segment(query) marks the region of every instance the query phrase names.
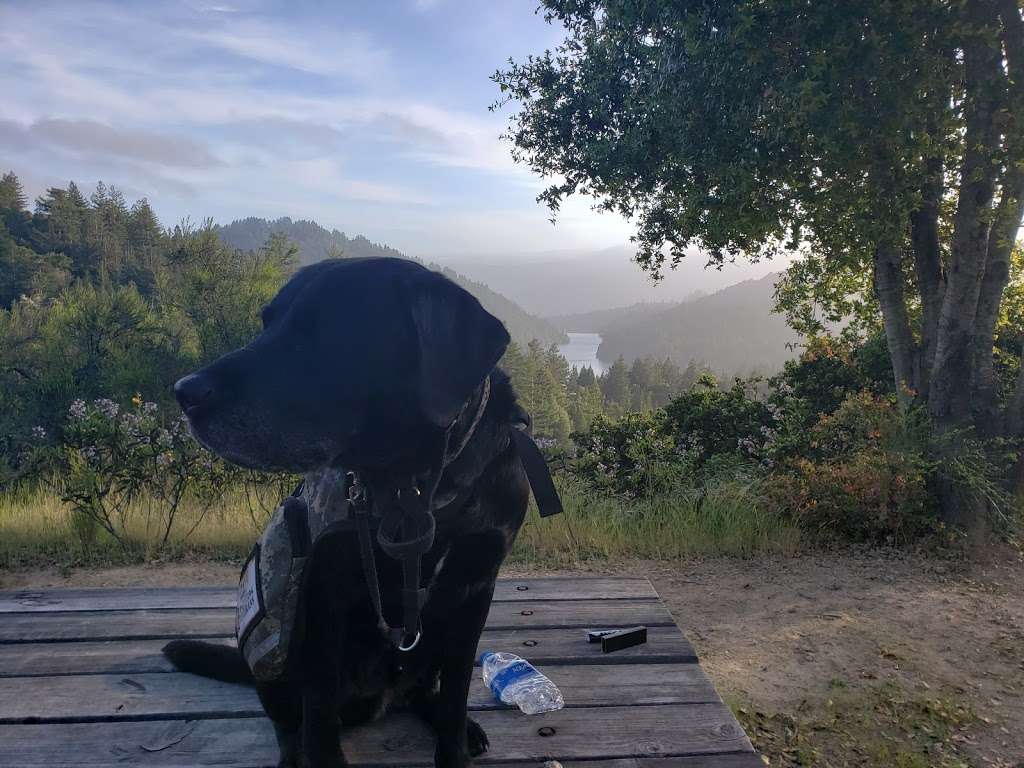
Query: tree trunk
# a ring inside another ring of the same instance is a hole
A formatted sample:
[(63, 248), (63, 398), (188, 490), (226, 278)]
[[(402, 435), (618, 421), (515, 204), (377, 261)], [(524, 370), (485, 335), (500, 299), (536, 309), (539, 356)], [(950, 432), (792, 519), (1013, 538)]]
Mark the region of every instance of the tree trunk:
[[(1024, 213), (1024, 127), (1024, 24), (1018, 0), (997, 0), (1002, 30), (1002, 38), (1009, 80), (1006, 136), (1008, 172), (990, 241), (1001, 249), (993, 279), (1002, 278), (1004, 290), (1009, 271), (1009, 261)], [(979, 393), (987, 415), (997, 408), (998, 393), (994, 362), (990, 347), (986, 347), (984, 355), (978, 348), (979, 362), (978, 384), (987, 390)], [(1009, 436), (1024, 436), (1024, 364), (1022, 364), (1016, 388), (1008, 400), (1003, 427)], [(999, 307), (997, 302), (994, 307), (985, 307), (984, 311), (994, 315), (991, 321), (992, 337)], [(1017, 482), (1024, 485), (1024, 456), (1018, 465)], [(987, 325), (980, 329), (976, 347), (987, 343), (981, 335), (989, 329)], [(981, 303), (986, 303), (986, 290), (983, 284)]]
[[(880, 227), (876, 237), (873, 260), (873, 288), (881, 310), (888, 349), (893, 369), (895, 389), (900, 406), (905, 409), (912, 403), (917, 384), (917, 347), (911, 328), (905, 293), (903, 261), (903, 247), (908, 223), (905, 218), (880, 211), (877, 214)], [(874, 147), (874, 154), (868, 177), (884, 202), (897, 197), (896, 161), (887, 147), (881, 145)]]
[(914, 254), (915, 269), (922, 308), (920, 350), (919, 354), (917, 383), (918, 397), (927, 403), (929, 392), (930, 374), (935, 357), (939, 320), (946, 287), (946, 278), (942, 264), (938, 221), (943, 185), (943, 162), (939, 156), (927, 160), (926, 179), (923, 185), (921, 206), (911, 214), (911, 241)]
[(970, 412), (966, 389), (972, 380), (972, 339), (989, 237), (989, 220), (995, 185), (996, 167), (994, 161), (1000, 139), (993, 120), (998, 108), (998, 82), (1002, 75), (1002, 57), (1000, 47), (994, 44), (990, 33), (998, 26), (993, 5), (985, 0), (967, 0), (968, 23), (971, 30), (964, 43), (964, 61), (966, 104), (965, 150), (961, 166), (959, 192), (954, 221), (951, 261), (946, 291), (939, 317), (937, 343), (930, 384), (929, 412), (942, 430), (967, 423)]
[[(1017, 381), (1015, 391), (1007, 407), (1006, 421), (1008, 434), (1013, 437), (1024, 438), (1024, 344), (1022, 344), (1021, 355), (1021, 363)], [(1012, 484), (1016, 493), (1024, 496), (1024, 453), (1018, 459)]]
[(893, 366), (898, 401), (904, 406), (909, 405), (913, 398), (916, 350), (909, 320), (904, 292), (904, 282), (900, 249), (892, 245), (878, 245), (875, 250), (873, 282), (875, 293), (881, 308), (888, 347)]
[(1024, 344), (1022, 344), (1021, 355), (1021, 363), (1015, 391), (1008, 405), (1007, 412), (1007, 421), (1008, 435), (1016, 437), (1024, 437)]
[(979, 295), (973, 342), (974, 373), (972, 398), (975, 422), (981, 434), (986, 437), (995, 437), (1005, 430), (999, 400), (999, 385), (994, 358), (995, 331), (1004, 290), (1009, 281), (1011, 255), (1024, 211), (1024, 172), (1015, 167), (1007, 173), (1000, 202), (996, 210), (989, 238), (985, 268)]

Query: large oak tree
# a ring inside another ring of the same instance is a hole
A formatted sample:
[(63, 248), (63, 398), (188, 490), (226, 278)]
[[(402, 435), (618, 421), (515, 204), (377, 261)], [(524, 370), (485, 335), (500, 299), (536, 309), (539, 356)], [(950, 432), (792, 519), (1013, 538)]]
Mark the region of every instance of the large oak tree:
[(859, 286), (880, 309), (899, 393), (904, 402), (920, 399), (943, 431), (973, 426), (986, 435), (1021, 431), (1024, 387), (1001, 397), (993, 357), (993, 342), (1024, 206), (1024, 22), (1016, 0), (542, 0), (549, 21), (564, 25), (567, 37), (557, 49), (521, 61), (494, 75), (506, 99), (518, 105), (508, 128), (515, 157), (552, 181), (540, 198), (556, 211), (566, 196), (582, 192), (635, 221), (639, 264), (656, 274), (698, 246), (716, 263), (739, 257), (758, 259), (792, 248), (805, 253), (795, 269), (805, 297), (837, 315), (849, 309)]

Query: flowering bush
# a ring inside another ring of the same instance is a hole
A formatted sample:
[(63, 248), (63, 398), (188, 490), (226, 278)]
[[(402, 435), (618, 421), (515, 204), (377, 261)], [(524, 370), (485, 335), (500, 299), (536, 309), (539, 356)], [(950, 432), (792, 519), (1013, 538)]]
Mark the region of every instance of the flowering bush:
[(796, 460), (785, 472), (773, 474), (766, 483), (766, 492), (773, 507), (822, 539), (834, 541), (852, 541), (893, 545), (911, 542), (934, 527), (935, 519), (930, 513), (927, 482), (930, 465), (921, 454), (885, 450), (878, 447), (869, 447), (857, 451), (844, 460), (815, 462), (805, 459)]
[(899, 411), (894, 398), (865, 389), (846, 395), (828, 414), (815, 413), (808, 382), (801, 391), (780, 378), (764, 400), (755, 398), (739, 383), (725, 391), (699, 385), (663, 409), (645, 414), (629, 414), (614, 422), (600, 417), (587, 432), (573, 435), (578, 449), (571, 467), (574, 473), (600, 489), (633, 498), (648, 496), (667, 490), (692, 490), (700, 493), (736, 478), (759, 482), (771, 508), (822, 540), (904, 544), (937, 525), (929, 491), (937, 469), (929, 446), (930, 432), (923, 413)]
[(130, 407), (123, 409), (111, 399), (97, 399), (90, 403), (77, 399), (70, 405), (62, 444), (58, 449), (65, 468), (61, 494), (76, 514), (78, 533), (87, 541), (100, 528), (124, 545), (126, 527), (132, 514), (143, 508), (147, 533), (155, 527), (160, 545), (166, 544), (174, 526), (182, 501), (188, 496), (199, 501), (203, 510), (186, 535), (191, 533), (213, 503), (217, 501), (240, 472), (203, 449), (190, 435), (186, 419), (181, 415), (166, 422), (161, 419), (157, 405), (135, 396)]
[(767, 404), (753, 397), (742, 381), (738, 380), (727, 390), (718, 389), (712, 380), (706, 381), (702, 379), (689, 391), (675, 398), (665, 407), (666, 425), (678, 444), (687, 446), (696, 465), (700, 466), (711, 457), (737, 453), (745, 459), (759, 461), (764, 454), (765, 446), (776, 438), (776, 421)]
[(667, 433), (664, 411), (630, 413), (615, 421), (601, 415), (595, 420), (588, 431), (572, 435), (577, 447), (577, 457), (572, 466), (572, 471), (602, 490), (635, 498), (678, 484), (687, 473), (685, 449), (677, 445), (674, 439)]
[(935, 525), (928, 489), (935, 465), (929, 456), (926, 424), (918, 413), (901, 413), (893, 400), (864, 391), (848, 396), (832, 413), (820, 417), (817, 423), (805, 433), (806, 448), (799, 457), (787, 459), (767, 482), (767, 494), (777, 509), (825, 539), (897, 544), (909, 542)]

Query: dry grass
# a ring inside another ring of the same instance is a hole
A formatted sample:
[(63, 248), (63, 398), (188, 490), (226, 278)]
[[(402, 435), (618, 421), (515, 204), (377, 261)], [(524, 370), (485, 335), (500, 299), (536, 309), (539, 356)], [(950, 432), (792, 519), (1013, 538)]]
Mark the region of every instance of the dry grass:
[(149, 508), (148, 500), (143, 499), (132, 506), (123, 525), (124, 544), (80, 519), (54, 493), (43, 491), (20, 491), (0, 495), (0, 568), (23, 567), (38, 565), (110, 565), (142, 562), (157, 557), (172, 559), (188, 555), (206, 556), (216, 559), (234, 559), (246, 556), (259, 532), (242, 491), (228, 493), (223, 500), (204, 514), (202, 505), (190, 500), (183, 503), (166, 546), (159, 547), (164, 532)]
[(746, 480), (723, 481), (703, 492), (685, 490), (644, 500), (626, 501), (593, 495), (576, 482), (562, 481), (560, 486), (565, 512), (561, 515), (543, 521), (532, 513), (521, 531), (512, 555), (512, 561), (532, 565), (563, 566), (589, 560), (618, 560), (632, 558), (667, 560), (697, 556), (725, 555), (746, 557), (758, 554), (793, 554), (799, 549), (801, 538), (799, 528), (766, 510), (756, 483)]
[(848, 688), (843, 681), (830, 681), (832, 692), (823, 711), (766, 714), (750, 704), (729, 702), (755, 746), (763, 754), (771, 756), (771, 764), (789, 768), (801, 766), (857, 766), (861, 768), (966, 768), (970, 763), (961, 749), (966, 733), (979, 720), (969, 703), (956, 696), (925, 696), (905, 690), (895, 683)]
[[(543, 521), (532, 512), (520, 535), (511, 557), (513, 563), (545, 566), (631, 558), (671, 559), (699, 555), (791, 554), (797, 550), (801, 539), (797, 527), (778, 519), (765, 509), (754, 485), (744, 481), (725, 482), (703, 494), (683, 492), (643, 501), (627, 502), (594, 495), (575, 482), (561, 482), (565, 514)], [(37, 565), (109, 565), (194, 556), (233, 560), (246, 554), (257, 536), (262, 512), (253, 513), (242, 490), (231, 492), (204, 515), (198, 503), (184, 502), (166, 546), (159, 547), (162, 531), (146, 499), (139, 500), (125, 517), (123, 545), (104, 532), (83, 523), (54, 493), (36, 490), (0, 494), (0, 567), (21, 567)]]

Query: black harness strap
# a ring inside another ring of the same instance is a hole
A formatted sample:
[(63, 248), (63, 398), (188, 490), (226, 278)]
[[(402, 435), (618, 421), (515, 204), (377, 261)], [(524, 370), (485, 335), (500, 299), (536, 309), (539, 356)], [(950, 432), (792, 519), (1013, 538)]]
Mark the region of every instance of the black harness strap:
[[(401, 651), (411, 651), (417, 646), (421, 635), (420, 614), (426, 600), (427, 590), (420, 586), (422, 579), (422, 557), (433, 545), (436, 529), (433, 500), (445, 469), (465, 448), (480, 422), (489, 398), (490, 383), (489, 376), (483, 383), (476, 414), (454, 451), (448, 450), (453, 429), (472, 401), (468, 401), (462, 412), (445, 433), (441, 460), (428, 480), (426, 493), (422, 492), (412, 478), (401, 487), (388, 487), (374, 493), (375, 500), (370, 499), (368, 489), (354, 472), (350, 474), (348, 499), (359, 542), (360, 556), (373, 608), (393, 644)], [(519, 454), (542, 518), (562, 512), (562, 506), (543, 455), (526, 430), (512, 427), (511, 440)], [(402, 606), (403, 622), (401, 626), (391, 626), (385, 618), (374, 549), (373, 526), (377, 526), (376, 542), (389, 557), (401, 561), (403, 573)], [(460, 493), (444, 507), (465, 501), (465, 495)], [(337, 526), (340, 530), (352, 528), (343, 524)]]
[(430, 509), (430, 503), (416, 487), (411, 485), (405, 489), (399, 489), (395, 496), (396, 502), (383, 515), (377, 533), (377, 542), (389, 557), (401, 561), (403, 570), (402, 610), (404, 624), (400, 627), (389, 627), (389, 635), (399, 650), (410, 651), (418, 642), (420, 634), (419, 616), (426, 599), (427, 590), (421, 587), (422, 574), (421, 570), (422, 556), (432, 547), (436, 529), (436, 521)]
[(536, 502), (540, 516), (544, 518), (561, 513), (563, 509), (560, 498), (554, 485), (547, 462), (537, 445), (525, 429), (512, 428), (512, 439), (515, 444)]

